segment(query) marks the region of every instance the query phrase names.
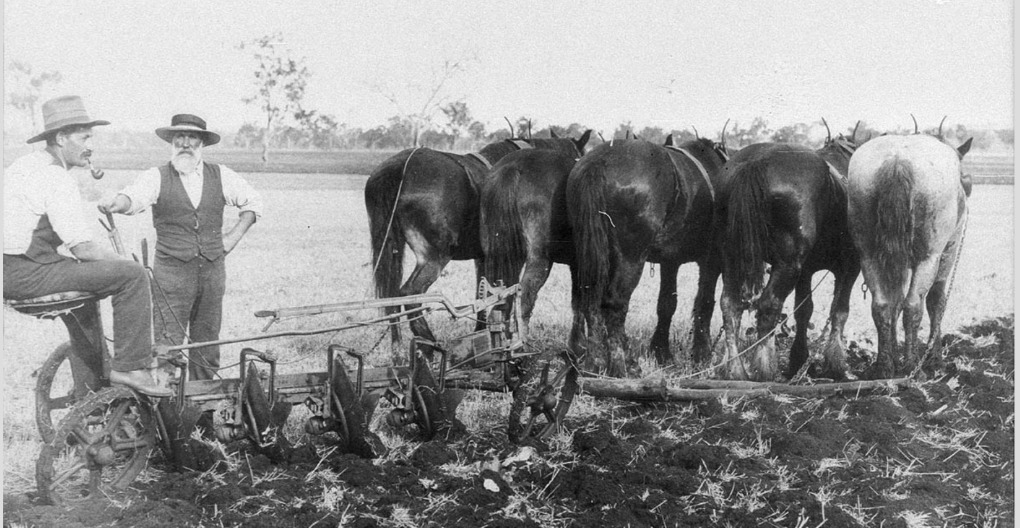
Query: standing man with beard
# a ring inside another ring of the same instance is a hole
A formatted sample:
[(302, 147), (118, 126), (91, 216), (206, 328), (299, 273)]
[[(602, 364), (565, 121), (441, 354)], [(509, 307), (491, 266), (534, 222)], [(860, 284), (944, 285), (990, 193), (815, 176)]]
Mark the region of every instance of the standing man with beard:
[[(189, 342), (218, 341), (222, 317), (222, 303), (226, 281), (225, 258), (262, 214), (261, 196), (239, 174), (224, 166), (203, 161), (203, 149), (220, 141), (219, 135), (207, 130), (204, 119), (188, 114), (179, 114), (172, 117), (171, 126), (156, 129), (155, 134), (172, 145), (170, 163), (144, 171), (137, 181), (100, 205), (100, 210), (133, 215), (152, 207), (153, 222), (157, 233), (153, 293), (154, 301), (153, 319), (157, 343), (165, 345), (184, 344), (185, 331)], [(218, 345), (189, 350), (189, 379), (203, 380), (212, 379), (220, 365), (220, 351)], [(226, 204), (239, 208), (239, 220), (228, 230), (223, 232), (223, 213)]]

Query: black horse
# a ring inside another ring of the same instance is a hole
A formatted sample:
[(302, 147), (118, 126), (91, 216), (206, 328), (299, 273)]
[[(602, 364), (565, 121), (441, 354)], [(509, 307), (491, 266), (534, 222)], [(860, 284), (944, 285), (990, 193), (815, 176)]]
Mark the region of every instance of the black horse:
[[(377, 297), (405, 296), (424, 293), (437, 279), (441, 271), (450, 260), (476, 260), (477, 280), (481, 279), (483, 253), (479, 237), (479, 188), (484, 183), (492, 164), (511, 152), (524, 149), (549, 149), (573, 157), (581, 156), (590, 134), (589, 130), (579, 139), (512, 139), (489, 144), (476, 154), (461, 155), (422, 148), (404, 150), (380, 164), (368, 179), (365, 189), (365, 200), (369, 219), (373, 257), (373, 275)], [(416, 257), (416, 267), (402, 286), (404, 245), (410, 246)], [(424, 318), (416, 318), (411, 320), (411, 330), (416, 336), (435, 339)], [(393, 326), (393, 340), (399, 340), (399, 330)]]
[(507, 155), (494, 165), (480, 192), (481, 212), (480, 232), (485, 262), (485, 276), (491, 281), (501, 281), (509, 286), (521, 282), (521, 315), (526, 336), (538, 292), (547, 280), (553, 263), (568, 264), (573, 278), (575, 272), (572, 233), (567, 216), (566, 197), (567, 177), (579, 157), (552, 150), (524, 150)]
[[(813, 308), (811, 297), (811, 278), (816, 271), (829, 270), (834, 274), (835, 282), (829, 325), (830, 331), (821, 373), (839, 379), (845, 378), (847, 367), (844, 354), (843, 329), (848, 315), (850, 292), (860, 270), (859, 258), (848, 229), (846, 175), (850, 158), (856, 146), (853, 140), (840, 136), (835, 139), (828, 138), (822, 148), (816, 151), (798, 144), (761, 143), (748, 146), (736, 153), (724, 168), (718, 194), (720, 200), (719, 221), (726, 226), (719, 231), (724, 263), (724, 286), (720, 301), (726, 334), (723, 375), (728, 378), (773, 381), (778, 373), (774, 331), (780, 320), (782, 306), (790, 292), (796, 288), (796, 336), (790, 352), (789, 375), (793, 376), (808, 359), (807, 328)], [(752, 304), (757, 308), (757, 341), (748, 366), (738, 356), (741, 312)], [(772, 265), (767, 284), (762, 288), (765, 263)]]
[[(677, 306), (676, 283), (679, 266), (690, 261), (699, 263), (699, 284), (693, 310), (694, 354), (696, 361), (710, 357), (709, 327), (714, 306), (714, 290), (720, 267), (720, 258), (713, 245), (715, 180), (727, 158), (724, 146), (707, 139), (697, 139), (672, 148), (637, 140), (612, 141), (595, 148), (575, 165), (567, 181), (567, 203), (578, 267), (574, 289), (579, 295), (574, 324), (576, 330), (587, 324), (598, 345), (608, 348), (607, 373), (619, 377), (625, 373), (624, 355), (628, 348), (624, 325), (631, 295), (638, 283), (646, 261), (661, 264), (660, 288), (657, 306), (658, 323), (652, 339), (652, 347), (659, 364), (673, 362), (668, 343), (670, 322)], [(633, 370), (636, 362), (633, 356), (626, 361), (626, 368)], [(571, 335), (572, 347), (576, 347), (581, 336)]]

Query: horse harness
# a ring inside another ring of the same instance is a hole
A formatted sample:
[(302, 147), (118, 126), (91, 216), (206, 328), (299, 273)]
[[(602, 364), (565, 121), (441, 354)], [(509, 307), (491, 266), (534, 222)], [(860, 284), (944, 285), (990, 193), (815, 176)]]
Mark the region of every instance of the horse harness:
[[(667, 146), (664, 148), (679, 152), (683, 154), (693, 162), (698, 169), (704, 180), (711, 196), (713, 204), (715, 203), (715, 194), (714, 189), (707, 171), (704, 165), (692, 154), (687, 150), (683, 148), (675, 146)], [(668, 157), (676, 170), (678, 175), (680, 174), (680, 170), (671, 156)]]
[[(468, 177), (468, 181), (476, 194), (479, 193), (481, 184), (487, 174), (493, 167), (492, 163), (479, 153), (475, 152), (468, 153), (467, 155), (479, 161), (485, 168), (485, 173), (479, 173), (475, 168), (468, 164), (464, 163), (463, 158), (452, 153), (443, 153), (461, 165)], [(517, 139), (507, 139), (505, 141), (514, 145), (519, 150), (534, 149), (532, 145), (523, 140)]]

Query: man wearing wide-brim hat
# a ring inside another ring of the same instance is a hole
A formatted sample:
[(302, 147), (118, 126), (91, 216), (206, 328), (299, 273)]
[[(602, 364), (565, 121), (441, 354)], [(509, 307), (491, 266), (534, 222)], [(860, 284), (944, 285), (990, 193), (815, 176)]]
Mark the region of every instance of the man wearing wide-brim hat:
[[(151, 208), (157, 235), (155, 260), (153, 270), (155, 302), (153, 316), (157, 344), (176, 345), (186, 342), (205, 342), (218, 340), (222, 317), (222, 303), (226, 282), (225, 256), (231, 252), (262, 213), (262, 197), (242, 178), (228, 167), (204, 161), (204, 149), (219, 142), (220, 136), (208, 129), (203, 118), (189, 114), (179, 114), (172, 117), (170, 126), (155, 129), (156, 135), (170, 144), (171, 162), (144, 171), (136, 182), (99, 206), (102, 210), (132, 215)], [(220, 353), (218, 345), (189, 350), (189, 374), (191, 379), (211, 379), (220, 365)], [(224, 207), (228, 204), (239, 209), (239, 220), (224, 233), (223, 226)]]
[[(151, 301), (149, 285), (145, 271), (138, 263), (127, 260), (92, 240), (91, 222), (84, 215), (84, 205), (75, 176), (69, 172), (74, 167), (86, 167), (91, 151), (89, 147), (93, 127), (110, 123), (89, 118), (80, 97), (64, 96), (43, 103), (44, 131), (27, 141), (31, 143), (46, 140), (46, 147), (15, 160), (4, 173), (4, 299), (23, 300), (65, 292), (89, 292), (101, 297), (112, 296), (114, 341), (114, 356), (111, 362), (110, 383), (128, 386), (151, 396), (170, 397), (170, 391), (154, 384), (150, 372), (153, 358), (151, 336)], [(68, 249), (73, 258), (57, 252), (61, 245)]]

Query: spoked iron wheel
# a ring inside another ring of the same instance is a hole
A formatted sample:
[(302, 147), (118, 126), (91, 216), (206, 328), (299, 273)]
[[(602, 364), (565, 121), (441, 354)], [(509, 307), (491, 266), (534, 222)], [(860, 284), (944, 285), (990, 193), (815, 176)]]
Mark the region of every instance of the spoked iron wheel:
[(68, 358), (72, 344), (68, 342), (60, 345), (51, 353), (37, 373), (37, 377), (35, 393), (35, 410), (37, 427), (44, 443), (51, 443), (55, 433), (55, 427), (67, 413), (67, 411), (88, 394), (89, 388), (82, 383), (76, 388), (69, 359)]
[(290, 404), (282, 403), (277, 405), (286, 405), (286, 409), (272, 406), (265, 391), (263, 390), (258, 371), (254, 364), (249, 364), (243, 393), (242, 410), (245, 429), (257, 449), (273, 461), (284, 461), (288, 459), (293, 447), (283, 432), (282, 428), (290, 409)]
[(149, 456), (156, 444), (155, 427), (149, 404), (129, 389), (121, 387), (109, 387), (88, 396), (72, 408), (56, 429), (52, 442), (44, 444), (36, 464), (36, 478), (40, 498), (51, 503), (58, 504), (96, 497), (103, 493), (126, 489), (145, 467)]
[(356, 389), (348, 374), (342, 359), (338, 356), (335, 360), (335, 365), (333, 370), (332, 389), (331, 414), (337, 422), (334, 429), (340, 438), (340, 447), (343, 451), (356, 454), (364, 458), (373, 458), (380, 455), (384, 449), (381, 441), (375, 434), (368, 432), (368, 423), (362, 400), (358, 398)]
[(513, 392), (513, 399), (509, 415), (508, 438), (515, 443), (530, 437), (545, 440), (560, 429), (578, 390), (578, 370), (566, 351), (548, 359), (544, 354), (524, 359), (521, 365), (522, 372), (520, 383)]

